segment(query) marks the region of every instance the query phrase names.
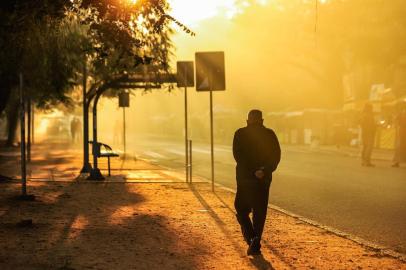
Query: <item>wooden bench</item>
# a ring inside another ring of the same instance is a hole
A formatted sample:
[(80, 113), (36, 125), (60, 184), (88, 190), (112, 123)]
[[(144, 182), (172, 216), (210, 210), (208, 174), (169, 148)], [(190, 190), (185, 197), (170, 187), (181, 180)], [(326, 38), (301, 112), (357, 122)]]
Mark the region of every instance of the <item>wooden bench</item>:
[[(113, 157), (119, 157), (119, 155), (117, 152), (113, 151), (111, 147), (109, 145), (102, 143), (98, 142), (96, 148), (93, 148), (93, 155), (97, 154), (96, 155), (97, 158), (106, 157), (107, 157), (108, 161), (108, 176), (111, 176), (110, 165), (110, 158)], [(88, 141), (90, 142), (88, 143), (93, 145), (93, 141)]]

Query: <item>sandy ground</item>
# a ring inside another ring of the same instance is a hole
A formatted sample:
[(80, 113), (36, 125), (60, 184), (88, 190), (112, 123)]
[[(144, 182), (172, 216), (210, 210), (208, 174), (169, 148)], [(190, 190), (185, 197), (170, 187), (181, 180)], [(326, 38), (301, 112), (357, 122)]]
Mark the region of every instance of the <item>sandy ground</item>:
[[(28, 191), (36, 196), (36, 201), (20, 201), (17, 197), (20, 193), (20, 184), (13, 182), (0, 183), (0, 269), (406, 269), (406, 263), (383, 254), (378, 250), (368, 248), (275, 210), (269, 209), (263, 244), (263, 255), (252, 257), (246, 255), (246, 247), (234, 216), (233, 202), (234, 194), (218, 188), (214, 194), (207, 183), (190, 184), (182, 183), (179, 174), (139, 161), (128, 162), (118, 170), (113, 171), (114, 176), (103, 182), (90, 182), (80, 178), (74, 179), (71, 175), (80, 165), (80, 159), (66, 149), (44, 153), (39, 149), (34, 154), (30, 168), (33, 181), (29, 182)], [(13, 155), (9, 153), (0, 157), (0, 174), (13, 173), (16, 169), (16, 158), (9, 158)], [(120, 162), (116, 161), (112, 166), (117, 169)]]

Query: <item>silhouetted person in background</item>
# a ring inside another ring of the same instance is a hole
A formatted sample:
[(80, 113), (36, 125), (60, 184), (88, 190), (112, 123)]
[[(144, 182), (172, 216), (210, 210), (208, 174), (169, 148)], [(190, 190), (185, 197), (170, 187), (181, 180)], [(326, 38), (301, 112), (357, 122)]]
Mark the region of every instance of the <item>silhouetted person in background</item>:
[[(249, 255), (255, 255), (260, 254), (260, 242), (266, 218), (269, 194), (269, 190), (272, 179), (272, 173), (277, 167), (279, 163), (281, 154), (280, 146), (277, 138), (273, 130), (267, 128), (263, 125), (262, 112), (258, 110), (251, 110), (248, 115), (247, 126), (239, 129), (235, 133), (233, 143), (233, 154), (237, 164), (236, 168), (237, 190), (235, 201), (236, 216), (241, 228), (243, 236), (249, 247), (247, 253)], [(249, 216), (252, 211), (252, 222)]]
[(393, 160), (393, 167), (399, 167), (400, 163), (402, 162), (406, 162), (406, 102), (402, 102), (400, 105), (400, 109), (395, 119), (396, 132), (395, 151), (394, 157)]
[(75, 117), (71, 120), (70, 125), (71, 141), (73, 142), (75, 141), (76, 133), (76, 122), (75, 124), (76, 119)]
[(373, 108), (371, 104), (367, 103), (364, 107), (361, 117), (360, 126), (361, 124), (362, 146), (362, 166), (374, 167), (375, 166), (371, 163), (371, 159), (372, 151), (374, 146), (376, 129), (376, 124), (374, 119)]
[(76, 142), (80, 142), (82, 139), (83, 134), (82, 136), (83, 131), (82, 128), (82, 123), (80, 119), (78, 118), (77, 117), (76, 136)]
[(77, 142), (79, 139), (81, 131), (81, 124), (80, 120), (76, 117), (74, 117), (71, 121), (70, 126), (71, 138), (73, 143)]

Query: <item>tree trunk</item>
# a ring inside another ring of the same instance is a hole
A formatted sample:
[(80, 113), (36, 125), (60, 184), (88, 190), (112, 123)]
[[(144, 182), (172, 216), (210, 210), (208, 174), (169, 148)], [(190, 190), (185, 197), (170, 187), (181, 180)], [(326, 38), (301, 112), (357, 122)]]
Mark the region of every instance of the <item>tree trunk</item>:
[(3, 111), (4, 111), (9, 100), (10, 94), (11, 93), (10, 89), (1, 87), (3, 88), (0, 89), (0, 115), (1, 115)]
[(11, 101), (9, 104), (7, 111), (7, 129), (8, 135), (7, 139), (6, 146), (12, 146), (15, 141), (17, 128), (18, 124), (19, 114), (19, 104), (18, 100), (9, 100)]

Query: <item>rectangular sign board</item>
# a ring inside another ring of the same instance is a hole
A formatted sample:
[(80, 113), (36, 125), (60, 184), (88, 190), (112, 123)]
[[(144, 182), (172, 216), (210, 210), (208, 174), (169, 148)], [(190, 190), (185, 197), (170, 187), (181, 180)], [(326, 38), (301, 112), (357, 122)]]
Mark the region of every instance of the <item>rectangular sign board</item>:
[(196, 91), (212, 91), (225, 90), (226, 86), (225, 77), (225, 67), (224, 52), (195, 52), (196, 72)]
[(194, 85), (194, 65), (193, 61), (178, 61), (177, 64), (177, 87), (193, 87)]
[(119, 107), (129, 107), (129, 102), (130, 98), (129, 97), (129, 93), (125, 92), (123, 92), (119, 94)]

